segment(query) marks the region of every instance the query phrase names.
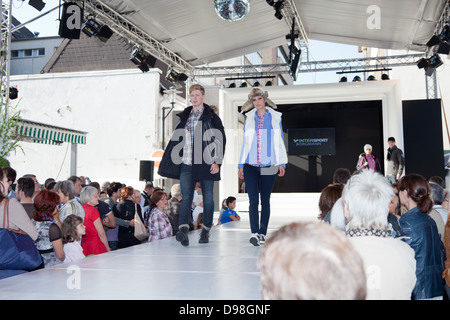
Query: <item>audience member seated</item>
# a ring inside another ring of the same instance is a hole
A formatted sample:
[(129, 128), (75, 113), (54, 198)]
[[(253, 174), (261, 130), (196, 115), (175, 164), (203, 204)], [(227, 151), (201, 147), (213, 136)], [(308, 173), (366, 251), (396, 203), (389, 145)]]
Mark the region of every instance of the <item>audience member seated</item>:
[(33, 217), (36, 227), (39, 232), (39, 236), (36, 242), (36, 246), (41, 255), (43, 262), (45, 268), (62, 263), (64, 261), (65, 257), (62, 240), (62, 234), (59, 225), (61, 225), (59, 218), (58, 206), (60, 199), (59, 195), (52, 190), (42, 189), (35, 195), (34, 202), (35, 211)]
[(6, 192), (7, 196), (8, 199), (17, 198), (16, 193), (11, 187), (14, 183), (16, 179), (17, 174), (15, 170), (13, 168), (9, 167), (3, 167), (2, 169), (4, 174), (7, 178), (7, 182), (8, 188)]
[(178, 232), (179, 218), (180, 209), (181, 205), (182, 197), (180, 184), (174, 184), (171, 189), (171, 197), (165, 210), (167, 216), (172, 226), (173, 234), (174, 236)]
[(31, 220), (34, 212), (33, 197), (35, 185), (34, 181), (30, 178), (24, 178), (22, 177), (18, 179), (16, 188), (17, 194), (17, 199), (21, 201), (20, 202), (24, 208), (28, 215)]
[(86, 231), (83, 220), (79, 216), (73, 215), (68, 215), (62, 224), (62, 235), (63, 249), (65, 254), (65, 258), (64, 262), (71, 262), (80, 260), (85, 258), (82, 247), (80, 244), (83, 235), (85, 235)]
[(194, 208), (192, 212), (192, 218), (194, 223), (195, 229), (197, 229), (201, 227), (201, 223), (200, 225), (198, 221), (199, 214), (203, 213), (203, 197), (202, 195), (198, 195), (194, 198), (193, 202)]
[(3, 225), (4, 218), (5, 206), (8, 206), (9, 210), (9, 228), (22, 231), (26, 233), (35, 241), (38, 237), (38, 232), (35, 226), (29, 217), (23, 206), (15, 198), (9, 199), (6, 196), (8, 184), (7, 179), (2, 170), (0, 170), (0, 226), (7, 227)]
[(350, 178), (351, 177), (351, 173), (349, 169), (345, 168), (339, 168), (337, 169), (336, 169), (333, 175), (333, 183), (346, 184), (347, 182)]
[(397, 194), (394, 194), (389, 206), (388, 219), (389, 226), (391, 230), (391, 235), (395, 238), (404, 236), (403, 235), (403, 233), (399, 224), (400, 212), (401, 206), (399, 198)]
[(296, 222), (282, 227), (269, 237), (258, 259), (258, 265), (260, 272), (260, 280), (263, 298), (269, 300), (364, 300), (366, 295), (366, 279), (363, 262), (359, 255), (342, 232), (325, 223), (313, 222)]
[[(109, 245), (112, 250), (116, 250), (118, 243), (118, 235), (119, 225), (128, 226), (130, 222), (125, 222), (124, 220), (117, 218), (113, 213), (111, 217), (112, 218), (114, 217), (115, 224), (115, 228), (106, 228), (106, 233)], [(114, 182), (108, 183), (107, 190), (108, 197), (105, 201), (109, 206), (111, 211), (113, 211), (113, 207), (117, 204), (119, 199), (121, 195), (122, 185), (120, 182)]]
[(236, 198), (231, 196), (227, 198), (226, 203), (226, 208), (223, 212), (220, 219), (221, 224), (233, 221), (237, 221), (240, 220), (240, 216), (236, 213), (235, 209), (236, 205)]
[(393, 238), (387, 219), (387, 213), (395, 192), (388, 180), (382, 175), (371, 170), (367, 170), (353, 176), (345, 186), (342, 195), (345, 216), (347, 220), (346, 234), (353, 245), (363, 259), (367, 278), (367, 300), (410, 300), (416, 281), (416, 263), (414, 257), (414, 251), (403, 241)]
[(136, 211), (136, 209), (142, 221), (144, 221), (140, 210), (140, 206), (135, 206), (133, 199), (134, 188), (127, 186), (122, 188), (121, 193), (121, 200), (117, 205), (113, 207), (113, 213), (116, 219), (117, 226), (119, 224), (118, 239), (118, 249), (132, 246), (142, 243), (134, 235), (134, 218)]
[(341, 197), (344, 184), (339, 183), (335, 183), (327, 186), (322, 190), (319, 200), (319, 209), (320, 213), (318, 219), (324, 222), (330, 223), (331, 210), (338, 199)]
[(431, 197), (433, 201), (433, 207), (429, 214), (433, 219), (436, 223), (442, 242), (443, 241), (445, 229), (445, 224), (447, 220), (448, 213), (447, 210), (442, 207), (442, 203), (445, 198), (445, 192), (444, 188), (434, 182), (429, 183), (431, 191)]
[(85, 235), (82, 238), (82, 243), (81, 243), (85, 257), (92, 254), (95, 255), (110, 251), (110, 250), (100, 215), (97, 209), (95, 208), (98, 204), (99, 193), (97, 189), (91, 186), (87, 186), (82, 188), (80, 195), (80, 201), (85, 212), (84, 225), (86, 229)]
[(60, 196), (60, 202), (62, 205), (60, 209), (60, 221), (63, 222), (66, 217), (71, 214), (74, 214), (84, 219), (85, 214), (83, 209), (81, 205), (77, 199), (75, 199), (75, 191), (74, 184), (69, 180), (63, 180), (65, 181), (60, 181), (56, 183), (54, 187), (54, 191)]
[(92, 182), (88, 185), (96, 188), (99, 194), (98, 204), (95, 207), (98, 211), (100, 215), (100, 218), (104, 227), (111, 228), (115, 228), (116, 224), (114, 215), (112, 214), (112, 210), (108, 204), (101, 200), (100, 199), (100, 187), (99, 183), (95, 182)]
[(150, 214), (149, 219), (147, 224), (148, 228), (149, 234), (148, 242), (150, 242), (170, 237), (174, 234), (173, 233), (172, 226), (165, 212), (165, 208), (167, 207), (167, 195), (164, 191), (154, 191), (150, 199)]
[(423, 176), (416, 174), (410, 174), (405, 176), (398, 182), (398, 186), (400, 201), (407, 206), (408, 211), (400, 217), (399, 222), (404, 234), (406, 243), (410, 245), (415, 253), (417, 282), (412, 294), (412, 299), (416, 300), (429, 299), (443, 299), (443, 293), (442, 272), (444, 271), (445, 255), (439, 235), (437, 227), (434, 221), (427, 213), (431, 211), (433, 204), (430, 194), (430, 188), (428, 182)]

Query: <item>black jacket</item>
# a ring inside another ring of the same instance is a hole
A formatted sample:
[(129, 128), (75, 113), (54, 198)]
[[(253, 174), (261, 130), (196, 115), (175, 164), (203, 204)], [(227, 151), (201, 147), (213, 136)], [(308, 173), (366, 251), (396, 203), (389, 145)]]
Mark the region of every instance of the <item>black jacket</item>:
[[(223, 126), (221, 120), (209, 106), (204, 103), (204, 109), (195, 129), (193, 150), (198, 149), (197, 144), (202, 143), (201, 154), (194, 151), (192, 169), (193, 178), (196, 180), (220, 180), (220, 171), (214, 175), (210, 173), (211, 164), (215, 163), (221, 166), (225, 150), (226, 138)], [(181, 112), (177, 114), (180, 120), (165, 150), (159, 166), (158, 173), (161, 176), (176, 179), (180, 178), (181, 161), (183, 156), (183, 147), (185, 143), (185, 137), (184, 132), (187, 120), (192, 110), (192, 106), (186, 108)]]
[(386, 175), (390, 175), (391, 174), (393, 175), (402, 174), (405, 165), (405, 161), (402, 150), (400, 149), (395, 145), (391, 148), (387, 148), (387, 162)]

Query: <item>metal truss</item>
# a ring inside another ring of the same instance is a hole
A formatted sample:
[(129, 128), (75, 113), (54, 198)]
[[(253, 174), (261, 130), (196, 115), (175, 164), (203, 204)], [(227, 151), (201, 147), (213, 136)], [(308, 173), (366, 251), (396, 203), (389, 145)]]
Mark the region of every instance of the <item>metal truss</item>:
[(288, 74), (289, 72), (289, 64), (264, 64), (262, 65), (243, 65), (220, 67), (211, 67), (205, 66), (195, 67), (193, 72), (194, 78), (207, 78), (230, 77), (240, 77), (255, 78), (267, 76), (271, 75)]
[[(443, 9), (443, 11), (437, 23), (433, 35), (437, 35), (441, 33), (445, 25), (450, 23), (450, 1), (448, 1), (445, 5)], [(438, 46), (433, 46), (435, 47), (429, 47), (426, 52), (427, 56), (429, 56), (433, 54), (433, 53), (437, 51)]]
[(80, 7), (84, 2), (85, 11), (85, 15), (92, 15), (98, 20), (109, 26), (112, 30), (128, 40), (133, 44), (141, 48), (150, 54), (173, 68), (178, 72), (184, 73), (189, 75), (194, 67), (184, 60), (178, 55), (170, 50), (159, 41), (150, 36), (150, 35), (127, 20), (123, 15), (101, 1), (95, 0), (76, 0), (80, 3)]
[(295, 17), (295, 30), (299, 35), (298, 41), (302, 54), (301, 61), (309, 61), (309, 43), (306, 31), (300, 18), (300, 16), (295, 5), (294, 0), (285, 0), (284, 6), (281, 10), (282, 14), (283, 14), (284, 20), (288, 25), (290, 30), (293, 19)]
[[(366, 72), (375, 69), (415, 65), (418, 59), (423, 58), (423, 54), (411, 54), (409, 55), (401, 55), (378, 57), (360, 58), (336, 60), (331, 60), (307, 62), (302, 62), (299, 67), (299, 73), (313, 72), (336, 71), (357, 71)], [(246, 65), (219, 67), (198, 67), (194, 68), (194, 77), (201, 78), (224, 77), (242, 77), (240, 76), (252, 77), (282, 74), (289, 74), (289, 64), (267, 64), (265, 65)]]
[[(1, 45), (1, 56), (2, 62), (1, 64), (2, 70), (0, 70), (1, 74), (1, 94), (9, 94), (10, 63), (11, 51), (10, 52), (11, 40), (12, 14), (11, 12), (12, 6), (12, 2), (3, 0), (2, 2), (1, 33), (1, 37), (0, 41)], [(8, 98), (2, 100), (6, 103), (10, 102)], [(5, 107), (8, 108), (7, 104)]]
[[(177, 71), (192, 76), (192, 72), (195, 68), (178, 55), (166, 47), (159, 41), (152, 37), (144, 31), (133, 24), (124, 17), (125, 16), (99, 0), (75, 0), (85, 5), (85, 15), (92, 15), (102, 22), (106, 24), (114, 31), (127, 39), (132, 43), (147, 51), (150, 54), (172, 67)], [(295, 29), (299, 36), (297, 41), (302, 50), (302, 61), (308, 61), (308, 40), (306, 32), (296, 8), (293, 0), (286, 0), (283, 8), (281, 9), (284, 21), (288, 24), (287, 31), (291, 29), (292, 20), (295, 16)], [(290, 73), (286, 68), (282, 68), (282, 73)], [(281, 72), (271, 71), (278, 75)]]
[(358, 58), (350, 59), (335, 60), (315, 61), (303, 63), (299, 66), (299, 72), (309, 72), (332, 71), (359, 71), (363, 72), (377, 68), (377, 69), (384, 68), (416, 65), (417, 59), (423, 58), (423, 53), (418, 54), (400, 55), (377, 57)]

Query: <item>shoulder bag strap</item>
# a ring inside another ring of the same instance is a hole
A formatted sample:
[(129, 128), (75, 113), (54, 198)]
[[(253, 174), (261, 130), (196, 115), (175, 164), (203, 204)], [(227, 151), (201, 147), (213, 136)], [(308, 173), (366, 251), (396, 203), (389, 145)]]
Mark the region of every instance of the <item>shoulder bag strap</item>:
[[(3, 228), (9, 229), (9, 199), (7, 198), (5, 198), (4, 205), (3, 222)], [(5, 221), (6, 219), (6, 223), (5, 225)]]

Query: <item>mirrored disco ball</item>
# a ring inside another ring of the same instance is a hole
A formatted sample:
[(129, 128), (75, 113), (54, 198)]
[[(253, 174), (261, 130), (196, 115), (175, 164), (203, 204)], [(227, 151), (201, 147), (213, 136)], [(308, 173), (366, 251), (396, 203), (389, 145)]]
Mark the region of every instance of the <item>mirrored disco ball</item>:
[(227, 21), (234, 22), (240, 20), (246, 16), (249, 12), (250, 8), (249, 0), (215, 0), (215, 10), (218, 15), (223, 19)]

